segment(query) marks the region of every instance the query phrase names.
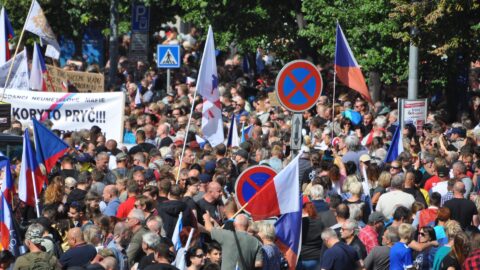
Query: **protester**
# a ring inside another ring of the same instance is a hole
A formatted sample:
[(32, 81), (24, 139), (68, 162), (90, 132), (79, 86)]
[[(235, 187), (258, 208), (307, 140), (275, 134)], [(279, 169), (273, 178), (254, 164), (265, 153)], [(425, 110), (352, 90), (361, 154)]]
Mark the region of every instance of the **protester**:
[[(425, 113), (410, 123), (400, 100), (406, 94), (389, 90), (371, 101), (347, 87), (338, 87), (333, 91), (333, 67), (316, 63), (325, 82), (324, 93), (311, 108), (303, 112), (297, 129), (294, 114), (277, 101), (274, 93), (279, 90), (274, 81), (282, 68), (282, 52), (260, 48), (257, 55), (244, 50), (240, 56), (234, 43), (227, 51), (203, 52), (202, 29), (195, 27), (184, 36), (175, 27), (161, 26), (150, 40), (151, 52), (159, 44), (179, 44), (182, 57), (180, 69), (159, 69), (155, 61), (138, 61), (129, 56), (131, 36), (121, 36), (120, 56), (117, 66), (86, 65), (82, 61), (68, 60), (64, 70), (79, 69), (117, 75), (114, 82), (105, 75), (105, 84), (109, 90), (123, 94), (125, 103), (114, 104), (121, 112), (118, 123), (108, 118), (87, 124), (73, 121), (76, 116), (88, 118), (89, 112), (80, 111), (82, 93), (70, 95), (63, 100), (44, 99), (59, 105), (49, 113), (36, 112), (41, 124), (53, 135), (31, 136), (37, 153), (26, 159), (12, 147), (4, 154), (10, 157), (11, 167), (0, 167), (0, 185), (6, 201), (0, 203), (0, 213), (12, 210), (13, 225), (0, 218), (1, 244), (0, 268), (30, 269), (34, 262), (41, 269), (80, 267), (87, 269), (175, 269), (170, 263), (188, 250), (183, 261), (188, 269), (283, 269), (287, 260), (295, 269), (352, 269), (363, 266), (367, 269), (402, 269), (413, 266), (419, 269), (478, 269), (478, 250), (480, 151), (480, 100), (476, 91), (469, 91), (465, 99), (472, 100), (471, 106), (458, 106), (458, 115), (448, 115), (443, 95), (429, 95)], [(273, 205), (293, 207), (299, 193), (303, 202), (297, 209), (298, 219), (288, 226), (288, 234), (275, 221), (280, 215), (259, 218), (250, 211), (246, 211), (241, 199), (251, 198), (264, 186), (272, 194), (260, 194), (261, 202), (253, 210)], [(288, 181), (298, 181), (299, 189), (284, 202), (272, 199), (288, 189), (273, 181), (283, 177), (299, 150), (298, 175), (289, 174)], [(30, 127), (30, 120), (22, 121), (23, 113), (36, 111), (37, 107), (18, 109), (21, 101), (12, 103), (13, 119), (5, 134), (18, 135)], [(63, 111), (70, 101), (75, 103), (71, 122), (79, 129), (64, 130), (55, 113)], [(240, 175), (259, 163), (276, 170), (276, 177), (267, 177), (261, 173)], [(217, 66), (214, 74), (201, 67), (202, 59), (210, 57)], [(65, 148), (41, 162), (39, 155), (47, 150), (56, 149), (57, 144)], [(28, 166), (21, 163), (32, 157), (40, 163), (37, 170), (27, 170)], [(92, 112), (98, 108), (96, 101), (107, 108), (107, 98), (91, 98)], [(35, 196), (30, 177), (33, 171), (40, 183)], [(186, 247), (188, 232), (194, 229), (190, 245)], [(7, 180), (7, 169), (11, 172), (12, 188)], [(84, 87), (70, 83), (67, 90)], [(112, 138), (112, 130), (120, 132), (119, 138)], [(13, 243), (23, 244), (20, 253)], [(232, 118), (238, 130), (231, 130)], [(41, 92), (34, 99), (44, 100)], [(471, 77), (479, 71), (472, 68)], [(293, 147), (297, 137), (300, 145)], [(282, 239), (286, 235), (296, 239)]]

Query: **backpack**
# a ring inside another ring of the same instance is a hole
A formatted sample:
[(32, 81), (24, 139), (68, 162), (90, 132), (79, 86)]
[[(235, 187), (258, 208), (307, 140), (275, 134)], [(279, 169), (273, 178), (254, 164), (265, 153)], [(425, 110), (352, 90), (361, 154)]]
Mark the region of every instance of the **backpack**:
[(438, 213), (438, 209), (432, 208), (426, 208), (428, 209), (421, 210), (419, 214), (419, 228), (421, 228), (425, 226), (432, 226), (432, 228), (435, 224), (435, 220), (437, 217)]
[(35, 256), (34, 258), (28, 258), (29, 264), (29, 270), (54, 270), (56, 266), (52, 266), (50, 262), (53, 256), (54, 255), (52, 255), (48, 253), (44, 253), (43, 259), (42, 257)]

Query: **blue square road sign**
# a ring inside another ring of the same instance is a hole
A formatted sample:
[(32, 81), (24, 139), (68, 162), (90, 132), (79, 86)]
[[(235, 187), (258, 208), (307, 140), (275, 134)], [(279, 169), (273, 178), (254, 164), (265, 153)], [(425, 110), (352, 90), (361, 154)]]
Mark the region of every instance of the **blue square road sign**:
[(180, 58), (180, 46), (178, 45), (158, 45), (157, 48), (157, 67), (160, 68), (180, 68), (181, 61)]

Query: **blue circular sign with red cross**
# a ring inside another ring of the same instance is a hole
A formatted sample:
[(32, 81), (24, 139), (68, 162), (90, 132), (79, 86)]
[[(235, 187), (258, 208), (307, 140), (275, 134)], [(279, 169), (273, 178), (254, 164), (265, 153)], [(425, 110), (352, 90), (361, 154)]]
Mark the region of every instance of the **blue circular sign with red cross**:
[(276, 175), (276, 171), (270, 167), (266, 166), (254, 166), (247, 169), (238, 176), (235, 186), (236, 200), (239, 207), (243, 207), (243, 205), (247, 202), (263, 187), (268, 183), (271, 182)]
[(276, 81), (276, 92), (279, 102), (287, 109), (294, 112), (302, 112), (307, 110), (314, 106), (321, 94), (323, 83), (321, 74), (313, 64), (304, 60), (296, 60), (291, 62), (290, 62), (283, 67), (277, 76)]

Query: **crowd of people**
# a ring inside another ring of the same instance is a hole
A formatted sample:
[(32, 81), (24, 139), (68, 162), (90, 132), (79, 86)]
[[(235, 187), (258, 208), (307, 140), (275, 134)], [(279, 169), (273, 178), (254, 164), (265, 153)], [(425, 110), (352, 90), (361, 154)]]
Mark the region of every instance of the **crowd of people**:
[[(23, 246), (21, 255), (5, 249), (0, 252), (0, 269), (103, 269), (107, 270), (206, 269), (292, 269), (276, 240), (274, 218), (254, 222), (245, 211), (239, 214), (235, 186), (239, 174), (253, 165), (266, 165), (280, 172), (297, 154), (290, 147), (292, 113), (271, 101), (277, 67), (272, 66), (272, 54), (256, 64), (256, 72), (245, 71), (239, 54), (221, 54), (217, 57), (221, 106), (224, 120), (224, 134), (228, 134), (231, 119), (237, 122), (237, 134), (244, 134), (238, 148), (223, 144), (213, 146), (201, 140), (202, 98), (193, 98), (202, 49), (195, 27), (183, 39), (172, 30), (160, 42), (182, 44), (183, 66), (173, 73), (172, 85), (164, 90), (163, 73), (142, 62), (132, 65), (126, 56), (121, 58), (118, 67), (119, 79), (114, 88), (126, 94), (123, 144), (105, 137), (99, 126), (66, 134), (52, 128), (71, 148), (48, 175), (48, 183), (40, 193), (40, 214), (14, 196), (13, 207), (17, 235)], [(402, 131), (404, 151), (391, 162), (385, 162), (393, 135), (399, 124), (397, 104), (392, 100), (370, 104), (352, 92), (346, 92), (334, 98), (323, 94), (313, 108), (303, 113), (302, 146), (298, 172), (303, 196), (301, 246), (296, 269), (480, 269), (480, 198), (477, 178), (480, 173), (480, 155), (479, 98), (474, 99), (469, 109), (453, 124), (441, 107), (431, 107), (421, 131), (408, 122)], [(12, 158), (12, 174), (18, 183), (21, 156)], [(20, 134), (28, 126), (13, 120), (9, 133)], [(180, 217), (182, 226), (176, 226)]]

